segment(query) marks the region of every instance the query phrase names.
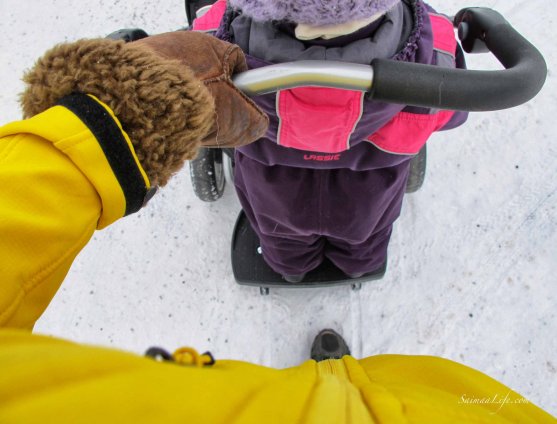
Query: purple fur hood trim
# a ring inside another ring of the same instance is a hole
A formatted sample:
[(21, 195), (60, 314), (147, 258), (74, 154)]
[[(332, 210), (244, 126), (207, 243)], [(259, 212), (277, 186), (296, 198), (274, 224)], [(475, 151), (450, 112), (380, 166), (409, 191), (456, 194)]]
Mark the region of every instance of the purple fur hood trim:
[(401, 0), (228, 0), (231, 6), (241, 9), (243, 14), (257, 21), (283, 20), (317, 26), (337, 24), (368, 18), (379, 13), (385, 13), (397, 4)]

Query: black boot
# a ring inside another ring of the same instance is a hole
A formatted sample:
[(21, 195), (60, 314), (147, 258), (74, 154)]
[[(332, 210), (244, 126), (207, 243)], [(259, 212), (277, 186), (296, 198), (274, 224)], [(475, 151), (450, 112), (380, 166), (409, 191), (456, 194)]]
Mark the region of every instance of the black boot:
[(325, 329), (318, 334), (314, 340), (311, 350), (311, 358), (318, 362), (329, 359), (339, 359), (346, 355), (350, 355), (350, 351), (344, 339), (336, 331), (329, 329)]

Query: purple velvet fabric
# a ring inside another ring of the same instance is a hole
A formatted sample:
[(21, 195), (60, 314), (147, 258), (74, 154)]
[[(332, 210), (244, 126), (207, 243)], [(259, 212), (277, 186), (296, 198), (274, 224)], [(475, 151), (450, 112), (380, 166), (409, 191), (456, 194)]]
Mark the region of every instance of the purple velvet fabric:
[(323, 25), (338, 24), (360, 19), (367, 18), (379, 13), (384, 13), (401, 0), (279, 0), (230, 0), (230, 5), (241, 9), (242, 13), (258, 21), (285, 20), (293, 22), (319, 26)]
[(316, 268), (326, 256), (338, 267), (349, 275), (377, 270), (385, 261), (393, 223), (400, 213), (409, 167), (409, 160), (363, 172), (355, 172), (348, 169), (334, 169), (330, 170), (295, 168), (284, 166), (268, 166), (237, 152), (236, 157), (235, 183), (240, 201), (249, 220), (259, 237), (265, 261), (275, 270), (283, 275), (298, 275)]
[[(384, 125), (406, 106), (376, 102), (369, 99), (365, 101), (363, 115), (350, 140), (351, 149), (339, 154), (336, 161), (308, 161), (306, 157), (316, 153), (285, 148), (276, 144), (278, 125), (274, 93), (253, 99), (270, 116), (271, 124), (265, 138), (236, 150), (236, 168), (235, 183), (240, 202), (260, 240), (265, 261), (276, 271), (284, 275), (302, 274), (316, 267), (326, 256), (348, 275), (374, 271), (386, 261), (388, 244), (394, 222), (400, 213), (411, 157), (383, 152), (364, 140)], [(391, 59), (428, 64), (435, 63), (432, 30), (424, 3), (420, 0), (406, 0), (404, 20), (409, 29), (400, 41), (401, 48)], [(233, 16), (227, 14), (217, 34), (221, 38), (235, 42), (233, 34), (226, 30)], [(247, 55), (248, 67), (255, 68), (270, 65), (268, 61)], [(412, 113), (430, 113), (427, 108)], [(451, 120), (451, 124), (460, 123), (460, 119)]]

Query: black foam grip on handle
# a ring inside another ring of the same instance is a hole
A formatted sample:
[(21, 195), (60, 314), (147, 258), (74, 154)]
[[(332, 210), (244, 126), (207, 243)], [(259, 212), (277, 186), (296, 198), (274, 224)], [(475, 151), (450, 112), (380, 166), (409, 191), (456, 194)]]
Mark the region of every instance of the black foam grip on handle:
[(436, 66), (377, 59), (372, 62), (374, 73), (373, 86), (370, 94), (373, 99), (386, 102), (444, 109), (470, 111), (490, 111), (513, 107), (529, 101), (541, 90), (547, 75), (547, 66), (540, 52), (511, 26), (499, 13), (487, 8), (471, 8), (462, 10), (455, 16), (455, 25), (462, 25), (459, 31), (464, 38), (462, 42), (463, 48), (470, 53), (482, 50), (483, 43), (501, 63), (507, 69), (499, 71), (483, 71), (441, 68)]

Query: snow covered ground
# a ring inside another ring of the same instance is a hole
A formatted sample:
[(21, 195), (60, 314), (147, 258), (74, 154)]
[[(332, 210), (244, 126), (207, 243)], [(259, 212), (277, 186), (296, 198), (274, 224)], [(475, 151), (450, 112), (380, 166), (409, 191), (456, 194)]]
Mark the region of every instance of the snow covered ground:
[[(497, 9), (544, 53), (551, 72), (542, 94), (526, 105), (502, 112), (473, 114), (464, 128), (436, 135), (429, 144), (427, 181), (421, 192), (407, 197), (389, 248), (390, 265), (386, 277), (353, 293), (348, 287), (307, 290), (275, 290), (263, 298), (258, 290), (236, 285), (231, 274), (229, 251), (231, 231), (240, 206), (230, 188), (222, 200), (212, 205), (199, 202), (192, 192), (187, 167), (142, 211), (97, 234), (76, 261), (54, 301), (36, 326), (36, 331), (83, 342), (116, 347), (141, 353), (152, 344), (172, 349), (185, 344), (213, 352), (217, 358), (241, 359), (277, 367), (293, 366), (308, 357), (309, 344), (319, 329), (331, 327), (343, 332), (356, 357), (387, 353), (439, 355), (470, 365), (504, 382), (553, 414), (557, 414), (557, 150), (553, 127), (557, 115), (556, 80), (552, 70), (557, 64), (557, 46), (547, 34), (556, 28), (557, 12), (547, 0), (485, 0), (480, 4)], [(124, 27), (141, 27), (153, 34), (185, 26), (183, 3), (178, 0), (90, 0), (84, 3), (67, 0), (0, 0), (0, 123), (20, 118), (16, 95), (22, 90), (21, 75), (46, 49), (61, 41), (100, 36)], [(471, 4), (464, 0), (431, 0), (432, 5), (449, 14)], [(496, 67), (494, 59), (485, 56), (469, 59), (470, 67)]]

